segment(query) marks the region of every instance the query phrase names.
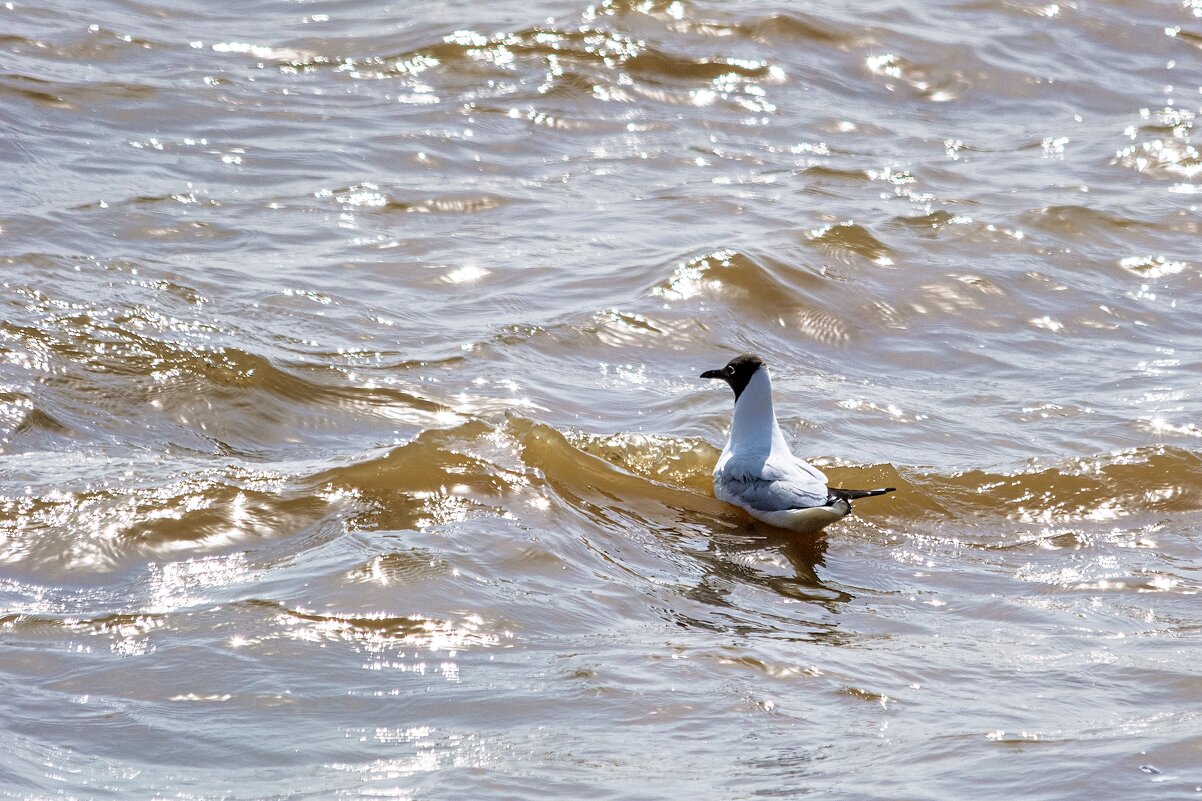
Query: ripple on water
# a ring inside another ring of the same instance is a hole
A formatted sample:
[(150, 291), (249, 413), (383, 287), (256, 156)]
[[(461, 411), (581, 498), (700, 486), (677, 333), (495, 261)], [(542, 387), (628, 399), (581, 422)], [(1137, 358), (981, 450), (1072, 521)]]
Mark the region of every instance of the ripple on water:
[[(70, 16), (36, 1), (0, 4), (2, 149), (0, 228), (0, 605), (4, 788), (17, 796), (289, 795), (454, 798), (790, 796), (819, 786), (829, 798), (1012, 796), (1054, 799), (1190, 794), (1198, 784), (1195, 643), (1202, 506), (1196, 399), (1197, 303), (1197, 5), (970, 2), (847, 7), (615, 0), (569, 6), (427, 4), (400, 12), (369, 3), (258, 5), (253, 29), (220, 3), (184, 9), (103, 1)], [(814, 539), (768, 530), (712, 497), (709, 477), (730, 420), (730, 393), (695, 377), (745, 349), (770, 360), (784, 434), (841, 486), (898, 486)]]

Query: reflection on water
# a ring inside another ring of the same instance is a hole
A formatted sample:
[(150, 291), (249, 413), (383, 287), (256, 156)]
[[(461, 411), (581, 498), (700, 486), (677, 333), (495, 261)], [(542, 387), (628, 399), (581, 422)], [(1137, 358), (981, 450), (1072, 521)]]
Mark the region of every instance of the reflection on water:
[[(668, 0), (386, 8), (364, 2), (179, 8), (105, 2), (82, 9), (42, 0), (0, 5), (0, 112), (9, 145), (0, 154), (0, 580), (0, 671), (9, 690), (0, 712), (0, 797), (26, 799), (115, 796), (464, 798), (574, 796), (729, 798), (813, 791), (844, 799), (997, 795), (1051, 799), (1196, 794), (1199, 686), (1190, 646), (1199, 633), (1202, 479), (1197, 397), (1198, 73), (1202, 28), (1196, 3), (1136, 7), (1006, 2), (780, 6)], [(898, 486), (815, 539), (766, 530), (712, 497), (710, 474), (729, 420), (729, 398), (704, 391), (693, 376), (722, 353), (756, 351), (772, 364), (785, 436), (840, 484)]]

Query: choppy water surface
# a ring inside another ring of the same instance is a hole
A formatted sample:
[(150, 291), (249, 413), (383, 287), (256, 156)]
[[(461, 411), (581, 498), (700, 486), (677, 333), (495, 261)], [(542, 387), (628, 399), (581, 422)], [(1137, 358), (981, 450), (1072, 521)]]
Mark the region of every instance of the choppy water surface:
[[(171, 2), (14, 0), (0, 8), (0, 448), (0, 796), (7, 798), (597, 798), (1062, 799), (1199, 797), (1202, 792), (1202, 482), (1199, 156), (1193, 130), (1202, 88), (1202, 5), (1184, 2), (568, 3)], [(786, 435), (842, 484), (899, 486), (813, 541), (758, 528), (711, 497), (708, 480), (729, 417), (730, 394), (695, 377), (747, 349), (773, 364)]]

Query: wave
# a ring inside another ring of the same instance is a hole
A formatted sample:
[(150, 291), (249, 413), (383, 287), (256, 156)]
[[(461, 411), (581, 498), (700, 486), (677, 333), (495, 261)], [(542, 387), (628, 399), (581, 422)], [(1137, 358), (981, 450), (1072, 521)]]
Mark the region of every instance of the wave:
[[(567, 504), (592, 514), (618, 512), (650, 524), (681, 521), (727, 529), (747, 522), (740, 512), (712, 497), (711, 473), (720, 450), (705, 440), (637, 434), (601, 435), (560, 431), (548, 425), (512, 414), (497, 427), (477, 420), (455, 428), (431, 431), (381, 457), (323, 473), (318, 480), (345, 487), (383, 504), (383, 520), (396, 524), (417, 515), (403, 503), (387, 506), (401, 498), (421, 499), (448, 489), (484, 508), (519, 513), (517, 500), (545, 487)], [(947, 474), (885, 464), (862, 466), (821, 463), (833, 486), (898, 486), (897, 494), (858, 503), (857, 513), (884, 526), (943, 520), (1004, 520), (1035, 524), (1105, 521), (1145, 514), (1157, 515), (1202, 510), (1202, 455), (1189, 449), (1157, 446), (1068, 459), (1048, 466), (1037, 462), (1012, 471), (969, 470)], [(483, 442), (495, 442), (498, 437), (509, 443), (521, 457), (505, 466), (471, 453)]]
[(1147, 446), (1087, 457), (1075, 457), (1047, 466), (1036, 462), (1013, 472), (998, 473), (976, 469), (950, 475), (919, 475), (912, 478), (912, 487), (928, 499), (917, 506), (961, 519), (1002, 518), (1023, 523), (1060, 525), (1082, 522), (1107, 522), (1135, 516), (1159, 516), (1202, 509), (1202, 454), (1179, 447)]
[(147, 102), (157, 97), (159, 90), (155, 87), (111, 81), (98, 81), (75, 84), (63, 81), (38, 78), (21, 74), (3, 73), (0, 77), (0, 94), (32, 102), (38, 105), (59, 109), (74, 109), (102, 104), (108, 101), (128, 100), (142, 102)]
[(421, 651), (447, 651), (456, 652), (475, 647), (482, 648), (498, 645), (502, 638), (485, 627), (483, 620), (471, 614), (456, 620), (417, 616), (402, 616), (379, 613), (321, 613), (306, 609), (294, 608), (270, 601), (249, 601), (250, 605), (275, 611), (277, 624), (286, 638), (318, 642), (332, 641), (350, 643), (368, 652), (377, 652), (405, 648)]
[[(3, 562), (111, 569), (133, 557), (184, 552), (204, 552), (321, 531), (332, 537), (345, 528), (407, 530), (455, 526), (475, 518), (508, 518), (532, 526), (547, 525), (566, 513), (617, 532), (668, 530), (702, 536), (774, 534), (713, 497), (710, 474), (720, 452), (705, 439), (639, 434), (603, 435), (566, 431), (511, 413), (494, 423), (475, 418), (447, 428), (427, 428), (407, 442), (366, 458), (305, 473), (230, 467), (178, 473), (166, 481), (147, 481), (155, 472), (143, 470), (140, 485), (132, 487), (110, 478), (98, 484), (89, 470), (63, 470), (55, 485), (0, 496), (0, 540)], [(845, 465), (818, 459), (835, 487), (897, 486), (896, 494), (859, 503), (848, 525), (928, 529), (952, 521), (980, 532), (1005, 520), (1003, 529), (1106, 525), (1129, 518), (1134, 523), (1202, 510), (1202, 454), (1183, 448), (1156, 445), (1048, 463), (1034, 462), (1010, 471), (973, 469), (947, 474), (891, 464)], [(46, 461), (48, 454), (25, 454), (5, 467), (14, 478), (31, 456)]]
[[(226, 335), (213, 324), (195, 321), (191, 308), (173, 313), (167, 303), (154, 310), (147, 305), (59, 314), (48, 311), (29, 323), (0, 321), (0, 333), (12, 355), (49, 374), (53, 372), (69, 379), (46, 381), (36, 396), (10, 405), (9, 441), (0, 444), (7, 453), (67, 447), (78, 437), (101, 440), (128, 429), (130, 404), (140, 409), (138, 430), (158, 432), (170, 445), (252, 455), (274, 443), (294, 441), (296, 428), (312, 430), (329, 427), (331, 412), (419, 425), (454, 415), (447, 405), (405, 385), (412, 383), (395, 376), (395, 371), (429, 363), (411, 359), (395, 363), (388, 379), (398, 385), (347, 382), (346, 373), (323, 358), (321, 366), (309, 360), (280, 360), (247, 350), (214, 344)], [(196, 290), (162, 281), (154, 288), (191, 307), (206, 301)]]
[(135, 485), (111, 476), (106, 458), (95, 458), (91, 469), (81, 469), (79, 453), (29, 454), (5, 466), (7, 476), (21, 475), (24, 465), (34, 457), (43, 471), (61, 464), (55, 484), (22, 494), (0, 494), (0, 563), (23, 564), (52, 572), (112, 571), (133, 560), (210, 552), (291, 535), (328, 524), (345, 505), (338, 497), (313, 493), (275, 472), (232, 468), (182, 471), (155, 482), (152, 464), (139, 465), (142, 477)]

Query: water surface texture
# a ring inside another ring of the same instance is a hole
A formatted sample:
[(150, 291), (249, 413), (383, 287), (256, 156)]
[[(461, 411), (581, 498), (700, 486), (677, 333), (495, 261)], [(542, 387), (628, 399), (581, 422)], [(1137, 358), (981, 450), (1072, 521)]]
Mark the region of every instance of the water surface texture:
[[(12, 0), (0, 18), (0, 799), (404, 799), (1071, 799), (1202, 798), (1202, 213), (1202, 164), (1193, 130), (1202, 99), (1202, 2), (1177, 2), (629, 2), (184, 2)], [(708, 480), (729, 421), (730, 391), (696, 375), (750, 349), (772, 364), (785, 436), (844, 486), (898, 486), (815, 539), (758, 527), (712, 497)]]

